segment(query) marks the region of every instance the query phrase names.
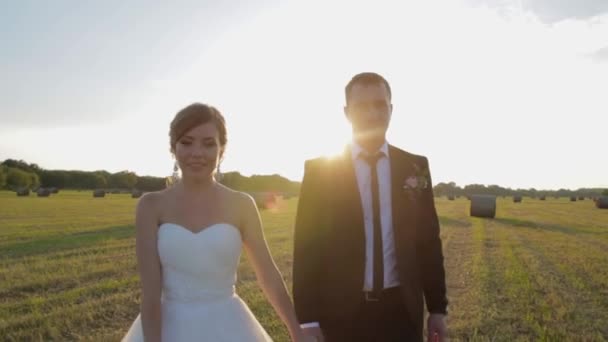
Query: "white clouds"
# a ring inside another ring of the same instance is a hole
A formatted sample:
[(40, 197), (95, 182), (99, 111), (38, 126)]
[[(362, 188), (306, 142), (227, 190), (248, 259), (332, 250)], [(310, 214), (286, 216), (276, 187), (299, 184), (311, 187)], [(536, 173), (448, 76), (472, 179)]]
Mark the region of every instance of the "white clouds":
[(599, 62), (608, 62), (608, 46), (599, 49), (591, 54), (591, 57), (594, 61)]
[(495, 9), (497, 12), (508, 15), (513, 12), (528, 11), (532, 13), (546, 23), (555, 23), (566, 19), (586, 20), (608, 12), (608, 3), (603, 0), (579, 0), (575, 1), (567, 0), (462, 0), (467, 3), (478, 6), (486, 6)]
[[(354, 73), (371, 70), (385, 75), (393, 87), (395, 110), (389, 136), (391, 142), (413, 152), (429, 156), (436, 182), (453, 180), (460, 184), (490, 183), (516, 187), (556, 188), (599, 185), (605, 177), (599, 173), (607, 167), (599, 145), (591, 142), (592, 137), (600, 135), (607, 103), (603, 94), (608, 78), (608, 63), (597, 63), (589, 55), (602, 56), (601, 48), (608, 46), (608, 16), (598, 16), (588, 20), (567, 19), (548, 25), (524, 8), (511, 7), (507, 14), (486, 6), (471, 7), (459, 5), (458, 1), (426, 1), (412, 2), (378, 1), (373, 7), (360, 2), (293, 2), (271, 7), (217, 30), (212, 39), (204, 40), (191, 32), (179, 43), (187, 57), (179, 60), (159, 58), (154, 70), (158, 71), (130, 89), (130, 101), (120, 106), (103, 99), (99, 108), (114, 116), (114, 141), (89, 144), (89, 151), (104, 158), (80, 159), (82, 169), (101, 168), (130, 169), (143, 174), (166, 175), (171, 166), (167, 147), (168, 124), (175, 112), (191, 102), (198, 101), (214, 104), (226, 115), (229, 131), (229, 147), (223, 170), (237, 169), (244, 173), (281, 173), (293, 179), (300, 179), (304, 159), (337, 150), (349, 136), (349, 127), (342, 113), (344, 85)], [(59, 139), (51, 144), (23, 145), (23, 157), (48, 168), (55, 164), (33, 157), (49, 155), (51, 150), (61, 149), (63, 143)], [(16, 141), (34, 141), (43, 137), (39, 133), (23, 130)], [(14, 150), (14, 146), (3, 137), (0, 151)], [(103, 154), (108, 145), (114, 154)]]

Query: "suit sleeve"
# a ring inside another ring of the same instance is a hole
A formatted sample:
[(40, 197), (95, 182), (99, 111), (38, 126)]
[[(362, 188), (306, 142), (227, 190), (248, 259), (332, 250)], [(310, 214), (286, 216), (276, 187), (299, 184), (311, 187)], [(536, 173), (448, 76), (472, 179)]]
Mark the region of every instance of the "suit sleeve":
[(446, 293), (445, 274), (443, 259), (442, 245), (440, 237), (440, 228), (435, 206), (432, 184), (428, 160), (422, 156), (420, 165), (428, 181), (427, 186), (421, 195), (420, 220), (417, 244), (417, 249), (418, 259), (420, 263), (420, 273), (427, 309), (431, 313), (436, 313), (447, 314), (447, 308), (448, 302)]
[(320, 232), (322, 221), (322, 183), (320, 166), (318, 162), (307, 161), (305, 165), (305, 172), (301, 186), (295, 224), (294, 239), (293, 278), (293, 289), (294, 303), (299, 323), (319, 322), (320, 283), (321, 265), (321, 257), (319, 251), (321, 243), (320, 238)]

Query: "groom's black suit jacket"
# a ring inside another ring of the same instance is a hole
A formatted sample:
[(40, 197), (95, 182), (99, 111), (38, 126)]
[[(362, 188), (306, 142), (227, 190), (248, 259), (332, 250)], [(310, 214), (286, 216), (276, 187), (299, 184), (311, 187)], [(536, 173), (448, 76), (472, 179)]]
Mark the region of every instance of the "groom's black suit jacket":
[[(331, 322), (352, 316), (361, 304), (363, 293), (365, 258), (365, 238), (363, 212), (350, 147), (338, 158), (320, 158), (306, 161), (295, 227), (295, 240), (293, 274), (293, 293), (297, 315), (300, 323), (319, 322), (322, 329), (324, 322)], [(434, 202), (428, 162), (425, 157), (414, 155), (389, 145), (393, 226), (398, 270), (402, 296), (411, 322), (422, 337), (424, 300), (430, 313), (446, 313), (447, 303), (442, 247), (439, 235), (439, 225)], [(412, 190), (412, 177), (416, 177), (417, 183)], [(411, 188), (404, 188), (407, 179)]]

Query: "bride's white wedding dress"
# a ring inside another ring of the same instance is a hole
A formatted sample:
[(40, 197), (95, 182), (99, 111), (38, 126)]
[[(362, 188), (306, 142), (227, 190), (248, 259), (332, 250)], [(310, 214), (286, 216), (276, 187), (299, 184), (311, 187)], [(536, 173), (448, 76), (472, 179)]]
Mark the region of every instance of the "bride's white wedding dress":
[[(223, 223), (215, 224), (195, 233), (175, 223), (164, 223), (159, 226), (158, 237), (158, 251), (162, 268), (162, 341), (178, 342), (183, 341), (243, 342), (248, 341), (272, 341), (246, 305), (235, 292), (236, 272), (242, 248), (242, 242), (239, 229), (231, 224)], [(141, 320), (141, 316), (137, 316), (122, 342), (144, 342)]]

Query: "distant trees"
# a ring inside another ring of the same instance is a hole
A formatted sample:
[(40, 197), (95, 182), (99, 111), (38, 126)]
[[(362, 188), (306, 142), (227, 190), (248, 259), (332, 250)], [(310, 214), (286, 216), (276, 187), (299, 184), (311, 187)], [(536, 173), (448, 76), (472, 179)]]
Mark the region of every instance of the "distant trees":
[(435, 185), (433, 190), (435, 194), (440, 196), (455, 195), (459, 196), (462, 192), (462, 189), (458, 187), (457, 186), (455, 182), (450, 182), (448, 183), (439, 183)]
[(130, 189), (134, 188), (137, 182), (137, 176), (135, 173), (127, 171), (120, 171), (122, 172), (115, 173), (110, 175), (108, 181), (108, 188), (126, 189)]
[[(157, 191), (166, 188), (165, 177), (139, 176), (128, 170), (112, 173), (102, 170), (92, 172), (73, 170), (44, 170), (36, 164), (29, 164), (22, 160), (7, 159), (0, 164), (0, 188), (15, 190), (23, 188), (35, 189), (39, 187), (56, 187), (60, 189), (116, 189), (150, 191)], [(554, 191), (532, 189), (514, 189), (506, 188), (496, 185), (471, 184), (461, 187), (453, 182), (435, 184), (433, 189), (436, 196), (468, 196), (476, 194), (482, 195), (511, 196), (518, 195), (527, 197), (548, 196), (568, 197), (573, 196), (595, 197), (601, 194), (608, 196), (608, 189), (579, 189), (575, 190), (561, 189)], [(237, 172), (229, 172), (222, 175), (221, 183), (236, 190), (253, 193), (258, 192), (278, 192), (297, 197), (300, 187), (300, 182), (292, 181), (277, 174), (244, 176)]]
[(158, 191), (164, 189), (166, 186), (166, 179), (161, 177), (142, 176), (138, 176), (136, 182), (136, 188), (142, 191), (147, 191), (145, 192), (154, 191)]
[(5, 167), (1, 167), (0, 165), (0, 189), (5, 187), (6, 185), (6, 178)]
[[(80, 189), (97, 189), (101, 188), (134, 189), (139, 179), (135, 173), (128, 171), (122, 171), (112, 174), (106, 171), (96, 171), (92, 172), (73, 170), (45, 170), (35, 164), (29, 164), (22, 160), (7, 159), (0, 164), (0, 188), (8, 188), (14, 190), (20, 188), (27, 188), (34, 189), (38, 187), (50, 187)], [(164, 185), (164, 179), (162, 181)]]
[(573, 196), (581, 196), (590, 197), (599, 195), (603, 189), (585, 189), (585, 188), (574, 190), (560, 189), (556, 191), (552, 190), (538, 190), (534, 188), (528, 189), (516, 189), (506, 188), (496, 185), (492, 185), (486, 186), (482, 184), (471, 184), (467, 185), (462, 188), (458, 186), (453, 182), (447, 183), (439, 183), (433, 187), (435, 196), (444, 196), (457, 195), (470, 196), (475, 194), (482, 195), (509, 196), (513, 196), (517, 195), (527, 197), (550, 196), (568, 197)]
[(250, 192), (279, 192), (297, 195), (299, 192), (300, 183), (288, 179), (277, 174), (271, 175), (253, 175), (250, 177), (243, 176), (238, 172), (229, 172), (222, 175), (221, 183), (229, 187), (239, 191)]
[[(130, 190), (137, 189), (143, 191), (157, 191), (166, 188), (166, 181), (165, 177), (139, 176), (128, 170), (112, 173), (102, 170), (92, 172), (73, 170), (45, 170), (34, 164), (29, 164), (22, 160), (7, 159), (0, 164), (0, 188), (8, 188), (12, 190), (23, 188), (35, 189), (40, 186), (45, 187), (56, 187), (60, 189), (123, 189)], [(248, 192), (280, 192), (296, 196), (299, 191), (300, 183), (292, 181), (277, 174), (271, 175), (254, 175), (250, 177), (244, 176), (237, 172), (228, 172), (223, 175), (221, 182), (226, 185), (236, 190)]]
[(9, 189), (14, 190), (25, 188), (36, 188), (40, 186), (40, 181), (38, 175), (34, 173), (24, 171), (20, 169), (12, 167), (4, 167), (5, 178), (4, 182), (4, 186), (8, 187)]
[(29, 164), (26, 162), (22, 160), (7, 159), (0, 164), (6, 167), (14, 168), (22, 170), (26, 172), (34, 173), (38, 174), (42, 169), (36, 164)]

